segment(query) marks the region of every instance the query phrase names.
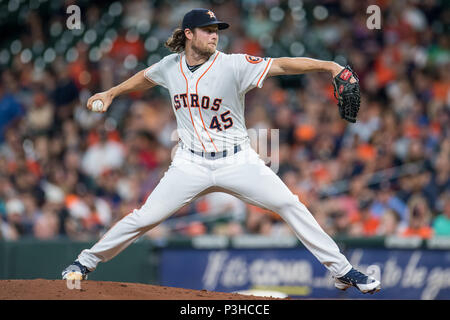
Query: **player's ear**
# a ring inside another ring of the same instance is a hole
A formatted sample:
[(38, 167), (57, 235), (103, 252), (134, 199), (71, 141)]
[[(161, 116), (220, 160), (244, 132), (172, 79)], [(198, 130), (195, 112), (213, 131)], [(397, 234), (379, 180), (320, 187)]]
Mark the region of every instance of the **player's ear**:
[(192, 39), (194, 35), (194, 31), (188, 28), (187, 27), (184, 31), (185, 35), (187, 39), (192, 40)]

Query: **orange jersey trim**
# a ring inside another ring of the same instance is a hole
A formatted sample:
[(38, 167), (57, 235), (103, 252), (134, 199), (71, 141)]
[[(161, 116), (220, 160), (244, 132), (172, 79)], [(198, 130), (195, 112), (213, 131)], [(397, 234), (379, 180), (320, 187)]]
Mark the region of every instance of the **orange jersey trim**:
[(189, 102), (190, 97), (189, 96), (189, 86), (187, 78), (184, 73), (183, 71), (182, 64), (182, 57), (180, 54), (180, 70), (186, 82), (186, 89), (187, 101), (189, 113), (194, 130), (205, 152), (206, 152), (205, 146), (204, 145), (196, 129), (191, 112)]
[[(199, 78), (197, 81), (196, 86), (196, 93), (198, 96), (198, 85), (201, 78), (207, 73), (214, 63), (218, 56), (220, 52), (219, 51), (211, 64)], [(217, 152), (218, 150), (216, 146), (213, 141), (213, 140), (209, 134), (208, 130), (207, 130), (204, 122), (203, 119), (201, 111), (201, 108), (199, 108), (200, 117), (204, 128), (209, 137), (212, 144), (213, 144), (216, 151)]]
[(270, 58), (262, 74), (257, 83), (257, 87), (259, 87), (259, 85), (264, 75), (265, 75), (268, 68), (272, 59), (273, 58)]

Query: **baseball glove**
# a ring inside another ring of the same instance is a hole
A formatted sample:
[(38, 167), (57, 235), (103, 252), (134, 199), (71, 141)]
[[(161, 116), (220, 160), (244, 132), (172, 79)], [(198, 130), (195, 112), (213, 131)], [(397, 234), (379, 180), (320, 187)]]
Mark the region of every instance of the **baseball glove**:
[[(340, 73), (333, 78), (334, 92), (335, 97), (338, 101), (339, 115), (344, 119), (352, 123), (356, 122), (357, 113), (358, 113), (360, 105), (360, 93), (359, 80), (355, 72), (347, 65)], [(353, 75), (356, 82), (350, 84), (350, 80)]]

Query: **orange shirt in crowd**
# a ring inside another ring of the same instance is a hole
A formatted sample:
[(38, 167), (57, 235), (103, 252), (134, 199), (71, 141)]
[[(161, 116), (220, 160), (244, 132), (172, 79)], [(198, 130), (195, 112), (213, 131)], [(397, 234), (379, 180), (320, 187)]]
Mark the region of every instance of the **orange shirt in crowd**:
[(407, 237), (412, 237), (416, 236), (420, 237), (424, 239), (428, 239), (432, 237), (433, 233), (433, 231), (431, 227), (427, 226), (424, 226), (417, 229), (409, 227), (404, 230), (402, 234), (402, 236)]
[(369, 219), (362, 221), (361, 221), (363, 229), (363, 232), (365, 236), (372, 236), (376, 235), (377, 231), (378, 228), (380, 223), (378, 218), (374, 217), (370, 217)]

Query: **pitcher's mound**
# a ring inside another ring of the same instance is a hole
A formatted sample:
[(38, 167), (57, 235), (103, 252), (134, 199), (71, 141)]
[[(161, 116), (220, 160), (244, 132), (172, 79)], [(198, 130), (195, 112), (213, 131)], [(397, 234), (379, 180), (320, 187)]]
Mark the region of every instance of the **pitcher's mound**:
[(91, 280), (79, 282), (60, 280), (32, 279), (34, 280), (0, 280), (0, 300), (269, 300), (276, 298), (245, 295), (234, 293), (225, 293), (202, 290), (194, 290), (145, 284), (116, 282), (98, 281), (91, 281)]

